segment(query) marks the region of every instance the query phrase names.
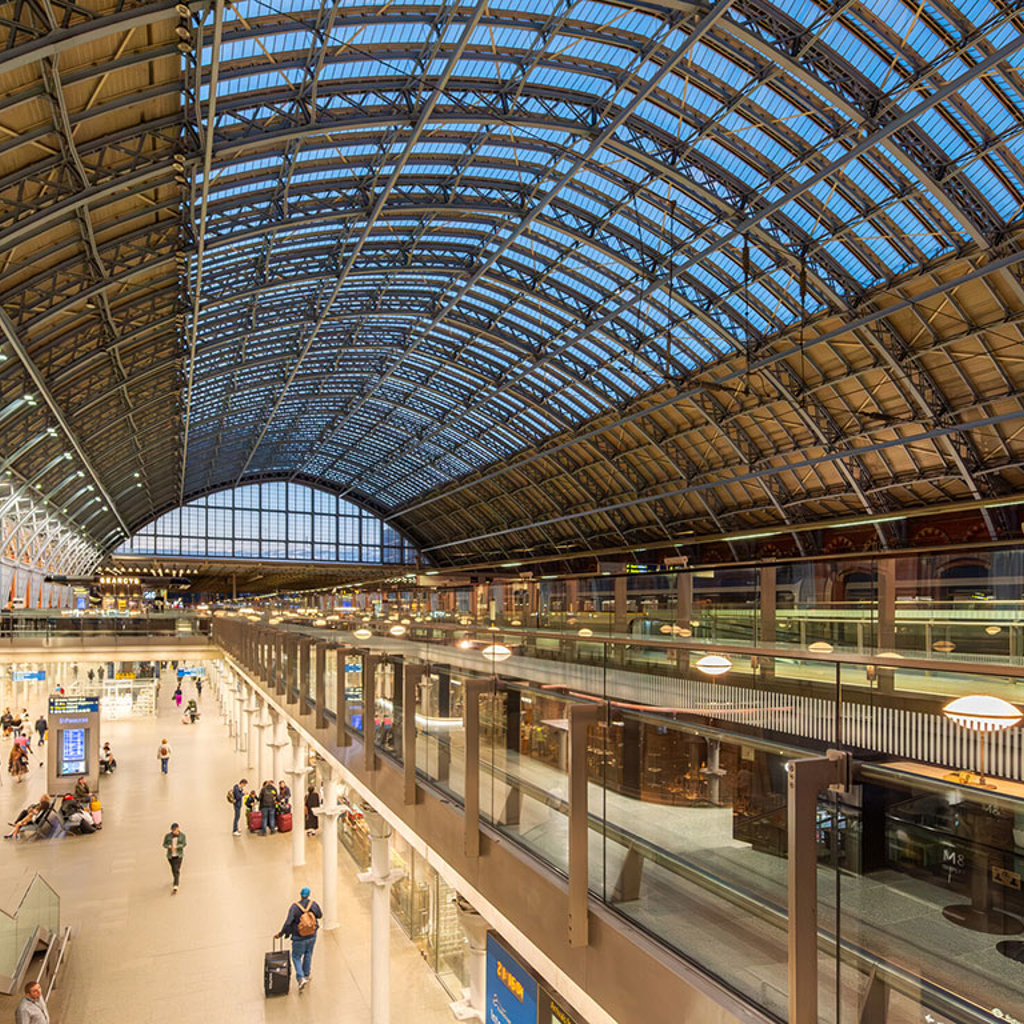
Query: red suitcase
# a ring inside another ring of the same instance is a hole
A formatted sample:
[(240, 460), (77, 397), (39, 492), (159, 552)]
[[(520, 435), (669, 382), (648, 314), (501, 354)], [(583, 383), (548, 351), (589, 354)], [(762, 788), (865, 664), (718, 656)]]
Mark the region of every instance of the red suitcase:
[(261, 810), (255, 810), (248, 813), (248, 827), (250, 832), (256, 832), (261, 830), (263, 818)]
[(292, 829), (292, 816), (291, 812), (279, 812), (276, 817), (277, 828), (279, 832), (290, 832)]

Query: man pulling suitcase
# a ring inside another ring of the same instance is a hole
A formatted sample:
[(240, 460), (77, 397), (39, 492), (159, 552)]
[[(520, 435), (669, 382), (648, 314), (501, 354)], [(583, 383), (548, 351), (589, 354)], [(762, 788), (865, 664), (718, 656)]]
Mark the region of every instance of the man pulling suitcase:
[(292, 949), (291, 956), (300, 993), (309, 981), (311, 969), (311, 961), (322, 912), (318, 904), (311, 899), (310, 888), (302, 887), (300, 894), (300, 899), (291, 904), (284, 924), (276, 937), (291, 937)]

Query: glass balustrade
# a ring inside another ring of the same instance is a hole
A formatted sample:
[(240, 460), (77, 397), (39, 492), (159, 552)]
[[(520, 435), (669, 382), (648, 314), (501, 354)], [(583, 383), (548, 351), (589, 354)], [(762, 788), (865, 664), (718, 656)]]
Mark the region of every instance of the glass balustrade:
[(25, 958), (33, 955), (34, 941), (39, 928), (52, 935), (57, 935), (60, 927), (60, 898), (41, 875), (36, 874), (28, 885), (14, 911), (0, 911), (0, 978), (7, 979), (7, 984), (11, 985), (18, 975)]

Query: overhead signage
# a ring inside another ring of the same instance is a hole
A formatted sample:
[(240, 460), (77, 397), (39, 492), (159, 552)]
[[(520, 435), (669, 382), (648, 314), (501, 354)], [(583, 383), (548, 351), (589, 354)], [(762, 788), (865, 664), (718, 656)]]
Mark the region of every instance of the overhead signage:
[(197, 667), (179, 667), (177, 670), (177, 678), (183, 678), (189, 676), (206, 676), (206, 670), (204, 666), (199, 666)]
[(129, 681), (136, 679), (136, 673), (133, 671), (118, 671), (115, 675), (115, 679)]
[(44, 681), (46, 677), (45, 671), (15, 671), (13, 674), (13, 681)]
[(538, 988), (535, 980), (524, 965), (506, 949), (493, 933), (488, 933), (487, 942), (486, 1024), (538, 1024)]
[(362, 667), (361, 664), (345, 664), (345, 673), (357, 673), (362, 671)]
[(48, 705), (50, 715), (57, 715), (98, 713), (100, 709), (100, 700), (99, 696), (87, 697), (82, 697), (50, 695)]

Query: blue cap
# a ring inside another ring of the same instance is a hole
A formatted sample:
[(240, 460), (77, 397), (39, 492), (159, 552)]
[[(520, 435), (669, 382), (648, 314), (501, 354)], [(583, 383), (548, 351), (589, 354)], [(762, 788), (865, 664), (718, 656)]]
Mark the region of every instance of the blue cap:
[(311, 891), (309, 887), (303, 887), (300, 892), (301, 898), (309, 898)]

